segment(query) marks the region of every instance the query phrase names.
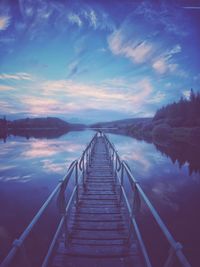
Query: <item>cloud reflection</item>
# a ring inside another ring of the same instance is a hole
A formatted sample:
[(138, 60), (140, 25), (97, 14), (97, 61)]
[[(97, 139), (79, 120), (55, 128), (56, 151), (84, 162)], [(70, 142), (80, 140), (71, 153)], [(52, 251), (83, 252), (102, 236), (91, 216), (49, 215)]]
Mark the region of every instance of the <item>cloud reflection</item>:
[(21, 183), (25, 183), (30, 181), (32, 176), (33, 175), (17, 175), (15, 176), (0, 176), (0, 181), (5, 182), (12, 182), (16, 181)]
[(45, 172), (50, 173), (54, 172), (55, 173), (63, 174), (66, 169), (66, 164), (64, 163), (56, 163), (51, 160), (50, 160), (44, 159), (46, 160), (41, 160), (42, 165), (43, 163), (43, 168)]
[(78, 144), (72, 143), (69, 141), (64, 141), (42, 140), (32, 140), (32, 141), (25, 151), (23, 152), (22, 152), (21, 156), (25, 158), (36, 158), (51, 157), (64, 152), (73, 153), (80, 150), (82, 147), (82, 146)]

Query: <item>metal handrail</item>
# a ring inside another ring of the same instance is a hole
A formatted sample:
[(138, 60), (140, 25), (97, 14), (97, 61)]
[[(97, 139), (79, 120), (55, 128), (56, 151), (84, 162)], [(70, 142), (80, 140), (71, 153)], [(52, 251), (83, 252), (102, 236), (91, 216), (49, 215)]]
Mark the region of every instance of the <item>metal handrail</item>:
[[(154, 207), (153, 206), (148, 198), (142, 189), (138, 182), (134, 177), (132, 173), (130, 168), (126, 162), (121, 160), (116, 150), (113, 145), (105, 134), (103, 134), (106, 140), (107, 145), (109, 150), (111, 154), (114, 154), (114, 158), (116, 162), (114, 171), (117, 175), (118, 170), (122, 169), (122, 176), (124, 176), (124, 170), (125, 170), (132, 184), (134, 184), (135, 188), (136, 189), (151, 213), (153, 217), (163, 233), (170, 245), (170, 247), (176, 255), (179, 261), (182, 265), (184, 267), (192, 267), (183, 253), (182, 250), (182, 245), (178, 242), (176, 242), (172, 235)], [(134, 219), (132, 222), (136, 231), (137, 237), (138, 237), (137, 231), (138, 233), (139, 229), (140, 228), (136, 229), (138, 224), (136, 223), (134, 214), (131, 213), (131, 208), (129, 202), (122, 184), (121, 183), (122, 190), (128, 209), (131, 214), (131, 219)], [(147, 256), (145, 247), (142, 248), (141, 246), (145, 245), (140, 243), (139, 241), (147, 266), (151, 266), (150, 263), (149, 259), (147, 259)], [(171, 258), (174, 256), (172, 255), (171, 250), (164, 266), (169, 266), (167, 262), (171, 262)], [(121, 167), (117, 168), (117, 164), (121, 165), (119, 166)], [(141, 236), (140, 232), (138, 236)], [(120, 178), (123, 179), (123, 177)]]
[[(75, 169), (76, 173), (75, 176), (78, 176), (78, 165), (79, 167), (80, 172), (81, 172), (79, 176), (86, 170), (86, 166), (84, 163), (81, 168), (80, 162), (85, 159), (85, 156), (88, 151), (92, 152), (92, 149), (96, 141), (96, 139), (98, 135), (98, 133), (96, 133), (88, 145), (83, 152), (82, 156), (77, 160), (73, 161), (69, 167), (66, 175), (61, 179), (56, 187), (45, 202), (37, 213), (24, 231), (19, 238), (14, 241), (11, 249), (0, 265), (0, 267), (8, 267), (12, 262), (17, 252), (21, 249), (22, 249), (23, 254), (26, 258), (26, 254), (24, 250), (24, 243), (26, 239), (29, 235), (32, 230), (46, 210), (46, 209), (57, 194), (59, 191), (63, 194), (64, 194), (68, 183)], [(65, 209), (65, 213), (63, 214), (59, 224), (56, 230), (56, 232), (48, 250), (47, 254), (43, 262), (42, 267), (47, 266), (48, 261), (55, 244), (57, 236), (59, 235), (64, 222), (64, 219), (69, 209), (69, 208), (74, 196), (78, 189), (78, 177), (76, 177), (76, 184)], [(65, 200), (64, 198), (63, 196), (63, 200)], [(27, 257), (25, 260), (27, 261)]]

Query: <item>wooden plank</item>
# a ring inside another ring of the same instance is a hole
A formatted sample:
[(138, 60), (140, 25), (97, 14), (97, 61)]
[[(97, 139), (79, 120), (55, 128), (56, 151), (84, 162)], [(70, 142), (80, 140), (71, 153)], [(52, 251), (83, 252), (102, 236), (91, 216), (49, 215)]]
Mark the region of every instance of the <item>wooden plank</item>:
[(116, 194), (109, 195), (103, 194), (99, 195), (93, 194), (82, 194), (84, 195), (80, 196), (80, 200), (94, 201), (105, 200), (105, 201), (108, 200), (118, 200), (118, 198)]
[(123, 221), (123, 216), (120, 214), (84, 214), (72, 213), (71, 216), (71, 220), (82, 221), (96, 221), (94, 222), (108, 221), (112, 222), (113, 221)]
[(128, 230), (126, 225), (124, 223), (120, 222), (108, 222), (102, 221), (104, 222), (99, 222), (98, 224), (95, 222), (80, 222), (75, 221), (71, 226), (73, 229), (74, 230), (83, 230), (92, 231), (96, 230), (103, 231), (110, 231)]
[(106, 257), (110, 257), (129, 256), (130, 254), (129, 248), (127, 246), (121, 245), (114, 245), (110, 247), (106, 246), (101, 246), (95, 245), (97, 246), (83, 245), (76, 245), (72, 244), (66, 249), (64, 245), (65, 244), (60, 244), (60, 246), (58, 250), (58, 253), (62, 254), (75, 255), (79, 255), (90, 257), (100, 257), (98, 256)]
[(78, 245), (87, 245), (92, 246), (96, 245), (101, 246), (105, 246), (122, 245), (127, 245), (127, 240), (125, 239), (118, 239), (110, 240), (90, 239), (84, 239), (72, 238), (74, 239), (70, 242), (75, 245), (77, 244)]
[(86, 231), (88, 230), (82, 231), (74, 230), (70, 235), (71, 238), (76, 238), (92, 240), (94, 239), (103, 240), (115, 240), (122, 239), (127, 240), (128, 236), (128, 232), (124, 231), (125, 230), (119, 231), (107, 231), (106, 233), (103, 231)]

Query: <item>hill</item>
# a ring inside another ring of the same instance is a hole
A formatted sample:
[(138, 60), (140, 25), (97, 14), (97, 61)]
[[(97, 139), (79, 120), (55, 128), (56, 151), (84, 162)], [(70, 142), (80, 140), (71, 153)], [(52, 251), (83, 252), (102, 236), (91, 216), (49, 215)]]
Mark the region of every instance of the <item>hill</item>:
[(15, 135), (29, 137), (43, 137), (52, 138), (60, 136), (70, 131), (75, 130), (80, 130), (85, 128), (85, 125), (81, 124), (72, 124), (58, 118), (52, 117), (47, 117), (45, 118), (30, 118), (14, 120), (12, 121), (8, 121), (4, 118), (5, 119), (0, 119), (0, 137), (5, 138), (10, 134)]
[(131, 126), (135, 124), (141, 123), (148, 122), (152, 120), (152, 118), (133, 118), (131, 119), (127, 119), (119, 120), (108, 122), (101, 122), (94, 124), (90, 125), (90, 128), (113, 128), (113, 130), (121, 130)]

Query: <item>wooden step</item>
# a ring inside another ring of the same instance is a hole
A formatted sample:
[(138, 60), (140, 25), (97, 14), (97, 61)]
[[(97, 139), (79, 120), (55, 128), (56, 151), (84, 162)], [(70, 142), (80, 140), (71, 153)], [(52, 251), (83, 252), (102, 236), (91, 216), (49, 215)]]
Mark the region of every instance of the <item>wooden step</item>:
[(66, 248), (65, 249), (64, 243), (61, 243), (59, 248), (59, 252), (63, 254), (80, 256), (95, 257), (95, 256), (98, 257), (100, 256), (105, 257), (119, 257), (130, 256), (130, 250), (128, 246), (122, 245), (105, 246), (97, 245), (93, 246), (89, 245), (84, 245), (83, 247), (83, 244), (79, 245), (70, 244), (70, 246)]
[(74, 230), (74, 231), (70, 233), (70, 237), (71, 239), (76, 238), (85, 239), (94, 240), (92, 239), (105, 240), (115, 240), (122, 239), (127, 240), (128, 236), (128, 232), (124, 230), (118, 231), (107, 231), (106, 233), (103, 231), (89, 231), (85, 230), (85, 231)]

